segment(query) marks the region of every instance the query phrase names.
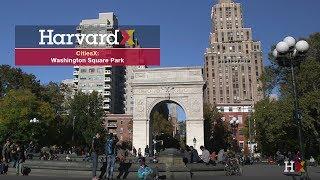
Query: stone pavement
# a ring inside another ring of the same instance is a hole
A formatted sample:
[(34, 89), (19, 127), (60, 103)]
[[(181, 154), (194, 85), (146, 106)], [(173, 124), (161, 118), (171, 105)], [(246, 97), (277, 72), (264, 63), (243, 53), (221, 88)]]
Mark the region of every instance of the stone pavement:
[[(239, 180), (291, 180), (293, 178), (282, 175), (283, 167), (280, 167), (272, 165), (253, 165), (251, 166), (243, 166), (244, 172), (243, 176), (238, 177), (236, 176), (229, 177), (225, 176), (223, 171), (198, 171), (194, 172), (194, 176), (193, 179), (198, 180), (234, 180), (232, 179)], [(86, 171), (70, 171), (66, 174), (60, 175), (59, 171), (53, 170), (36, 169), (31, 172), (30, 176), (26, 177), (18, 176), (20, 177), (14, 176), (14, 169), (10, 169), (9, 176), (0, 176), (0, 180), (4, 179), (4, 180), (8, 179), (17, 180), (23, 179), (24, 180), (36, 180), (41, 179), (56, 180), (60, 179), (73, 180), (79, 179), (80, 180), (86, 180), (90, 179), (90, 172)], [(309, 169), (311, 180), (320, 180), (320, 168), (310, 167)], [(181, 172), (175, 172), (175, 179), (185, 179), (185, 173)], [(136, 173), (133, 172), (129, 174), (128, 179), (136, 179)]]

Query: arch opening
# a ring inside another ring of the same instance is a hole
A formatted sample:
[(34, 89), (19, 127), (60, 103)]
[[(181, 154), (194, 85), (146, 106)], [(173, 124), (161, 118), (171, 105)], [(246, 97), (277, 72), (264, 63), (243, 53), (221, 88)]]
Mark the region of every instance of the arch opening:
[(150, 111), (149, 116), (149, 138), (150, 152), (153, 154), (162, 150), (166, 148), (184, 148), (186, 145), (186, 113), (182, 105), (173, 100), (163, 100), (158, 102), (154, 105)]

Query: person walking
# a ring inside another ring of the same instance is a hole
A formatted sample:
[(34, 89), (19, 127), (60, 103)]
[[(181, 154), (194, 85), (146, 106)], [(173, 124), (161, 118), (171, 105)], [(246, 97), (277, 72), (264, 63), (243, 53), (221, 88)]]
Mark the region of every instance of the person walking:
[(17, 160), (18, 162), (17, 149), (17, 145), (18, 144), (14, 143), (10, 146), (11, 153), (10, 151), (10, 157), (12, 162), (13, 160), (13, 166), (11, 167), (16, 168)]
[(25, 151), (23, 145), (18, 143), (17, 142), (17, 147), (16, 151), (17, 155), (16, 172), (16, 175), (20, 175), (22, 169), (23, 163), (24, 163), (26, 159), (25, 155)]
[(10, 159), (10, 151), (11, 153), (10, 145), (11, 143), (9, 139), (7, 139), (5, 144), (3, 145), (2, 152), (2, 158), (4, 163), (9, 163)]
[(107, 169), (106, 167), (107, 173), (107, 179), (111, 179), (113, 178), (113, 174), (115, 165), (116, 155), (116, 150), (117, 138), (111, 133), (110, 133), (105, 144), (105, 153), (107, 157)]
[(118, 147), (120, 147), (118, 151), (118, 158), (120, 163), (119, 164), (119, 173), (117, 177), (117, 179), (121, 179), (122, 175), (124, 180), (125, 179), (126, 179), (129, 173), (129, 168), (130, 168), (132, 164), (128, 158), (129, 154), (128, 150), (125, 147), (123, 143)]
[(91, 145), (92, 164), (92, 180), (96, 180), (98, 179), (96, 173), (98, 165), (98, 161), (99, 147), (99, 143), (100, 135), (99, 133), (95, 133), (97, 134), (93, 137)]

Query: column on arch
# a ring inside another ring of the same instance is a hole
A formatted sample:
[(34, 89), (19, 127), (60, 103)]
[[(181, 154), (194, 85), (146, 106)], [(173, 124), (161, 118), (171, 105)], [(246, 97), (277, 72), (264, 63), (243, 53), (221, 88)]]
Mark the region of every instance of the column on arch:
[(146, 119), (142, 119), (144, 120), (138, 119), (140, 120), (133, 120), (133, 146), (137, 151), (138, 153), (138, 149), (141, 148), (142, 155), (144, 155), (144, 150), (147, 144), (148, 146), (149, 142), (149, 121)]
[[(186, 142), (188, 146), (194, 146), (200, 155), (201, 153), (200, 146), (204, 145), (204, 128), (203, 119), (197, 119), (189, 120), (187, 118), (186, 123)], [(194, 139), (196, 139), (196, 143), (194, 143)]]

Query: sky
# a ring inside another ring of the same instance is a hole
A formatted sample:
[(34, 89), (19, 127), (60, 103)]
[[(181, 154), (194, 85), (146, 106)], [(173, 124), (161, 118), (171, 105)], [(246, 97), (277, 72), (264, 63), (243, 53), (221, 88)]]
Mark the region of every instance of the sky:
[[(83, 19), (90, 19), (98, 17), (98, 13), (105, 12), (115, 12), (118, 17), (120, 25), (160, 25), (161, 31), (161, 66), (203, 66), (203, 54), (208, 44), (208, 37), (212, 26), (210, 16), (212, 6), (218, 0), (85, 0), (56, 0), (52, 1), (48, 0), (4, 0), (0, 2), (0, 16), (1, 20), (0, 29), (0, 64), (8, 64), (14, 66), (14, 29), (15, 25), (77, 25)], [(319, 9), (320, 5), (320, 0), (236, 0), (234, 1), (242, 3), (245, 27), (251, 27), (253, 30), (253, 36), (255, 40), (261, 40), (264, 54), (264, 64), (268, 65), (267, 55), (271, 46), (288, 35), (290, 35), (298, 38), (307, 36), (320, 30), (320, 24), (318, 19), (320, 15)], [(44, 84), (51, 81), (60, 82), (64, 79), (71, 78), (73, 71), (72, 67), (21, 67), (24, 71), (34, 74)]]
[[(203, 54), (208, 44), (208, 37), (212, 26), (210, 18), (211, 7), (218, 0), (85, 0), (56, 0), (52, 1), (46, 0), (27, 0), (29, 1), (18, 0), (0, 1), (0, 15), (1, 19), (0, 38), (0, 64), (8, 64), (14, 66), (14, 29), (15, 25), (77, 25), (83, 19), (97, 18), (99, 12), (115, 12), (118, 17), (120, 25), (160, 25), (161, 31), (161, 66), (203, 66)], [(249, 27), (253, 28), (253, 35), (255, 40), (261, 40), (264, 53), (264, 62), (267, 66), (268, 62), (266, 55), (270, 49), (271, 45), (280, 40), (287, 35), (291, 35), (295, 37), (306, 37), (310, 34), (320, 30), (320, 24), (318, 20), (320, 16), (320, 11), (317, 10), (320, 5), (320, 0), (234, 0), (241, 3), (243, 7), (245, 27)], [(26, 72), (35, 74), (42, 83), (47, 83), (51, 81), (59, 82), (64, 79), (72, 78), (72, 67), (20, 67)]]

